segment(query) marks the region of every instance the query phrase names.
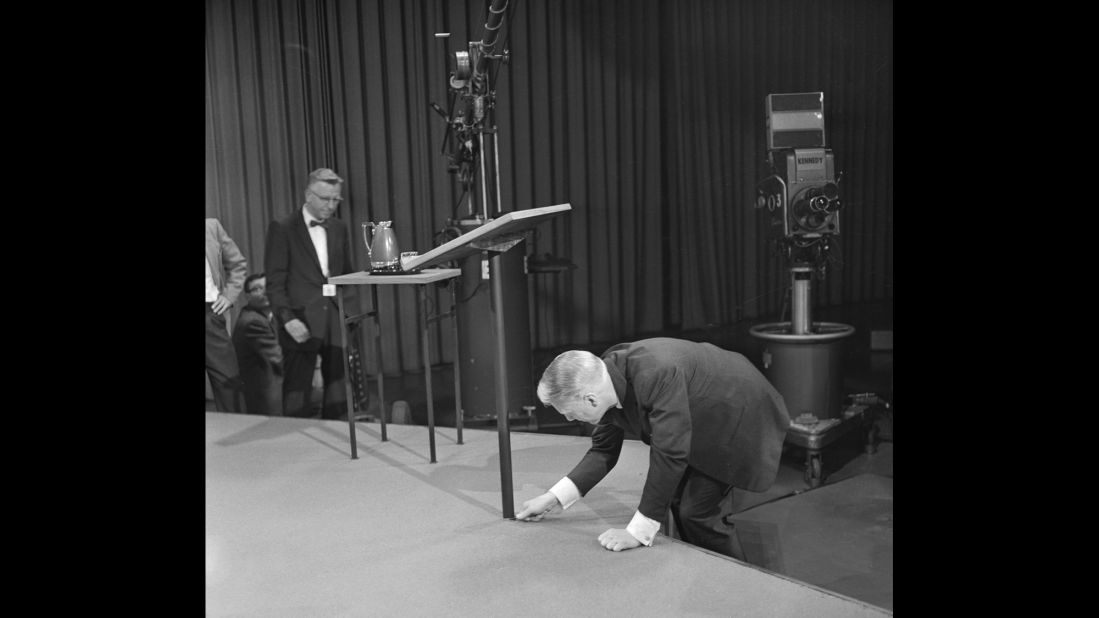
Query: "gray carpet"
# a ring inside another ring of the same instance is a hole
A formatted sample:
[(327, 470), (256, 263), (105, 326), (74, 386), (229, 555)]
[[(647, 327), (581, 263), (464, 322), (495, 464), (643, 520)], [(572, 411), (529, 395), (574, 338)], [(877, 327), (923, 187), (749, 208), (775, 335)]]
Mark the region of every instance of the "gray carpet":
[[(502, 519), (497, 432), (468, 429), (460, 446), (453, 428), (437, 428), (437, 464), (429, 464), (427, 427), (390, 425), (388, 442), (381, 442), (376, 424), (358, 425), (358, 460), (350, 460), (347, 422), (206, 413), (206, 615), (214, 617), (345, 616), (493, 616), (515, 614), (539, 616), (888, 616), (892, 611), (659, 536), (653, 546), (614, 554), (601, 548), (596, 539), (605, 529), (625, 527), (637, 506), (647, 466), (647, 446), (628, 441), (617, 468), (578, 505), (533, 524)], [(544, 491), (570, 469), (591, 444), (585, 437), (512, 433), (515, 505)], [(790, 540), (783, 537), (779, 554), (785, 567), (791, 567)], [(742, 512), (745, 526), (756, 510)]]

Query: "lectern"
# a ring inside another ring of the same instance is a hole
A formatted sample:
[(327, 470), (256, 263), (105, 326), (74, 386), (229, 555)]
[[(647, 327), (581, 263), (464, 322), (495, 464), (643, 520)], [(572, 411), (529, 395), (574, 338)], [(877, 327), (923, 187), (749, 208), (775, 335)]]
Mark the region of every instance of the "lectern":
[[(404, 263), (404, 270), (414, 272), (483, 251), (490, 252), (489, 266), (492, 285), (493, 328), (498, 360), (506, 357), (502, 283), (500, 256), (522, 241), (526, 232), (542, 222), (571, 210), (571, 204), (556, 205), (509, 212), (477, 228)], [(514, 519), (514, 512), (510, 439), (507, 408), (509, 396), (505, 369), (501, 361), (495, 364), (495, 385), (503, 516), (506, 519)], [(457, 416), (461, 416), (461, 403), (457, 402)]]

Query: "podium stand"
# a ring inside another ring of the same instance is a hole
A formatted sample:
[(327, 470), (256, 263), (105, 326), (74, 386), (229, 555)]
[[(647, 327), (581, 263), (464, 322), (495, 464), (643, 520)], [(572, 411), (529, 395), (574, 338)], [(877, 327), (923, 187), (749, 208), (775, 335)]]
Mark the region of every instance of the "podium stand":
[[(489, 266), (492, 285), (492, 295), (493, 317), (497, 359), (506, 358), (501, 261), (500, 256), (523, 240), (526, 231), (551, 218), (571, 210), (571, 204), (565, 204), (508, 212), (476, 229), (409, 261), (405, 269), (413, 270), (459, 259), (481, 251), (490, 252)], [(503, 519), (514, 519), (514, 510), (510, 439), (507, 407), (509, 398), (506, 371), (501, 361), (495, 364), (495, 388), (498, 438), (499, 444)]]
[[(490, 252), (489, 266), (492, 285), (493, 326), (498, 360), (506, 358), (501, 261), (500, 256), (523, 240), (526, 231), (547, 220), (571, 210), (571, 204), (564, 204), (509, 212), (428, 252), (407, 261), (404, 265), (406, 271), (413, 272), (484, 251)], [(507, 374), (502, 362), (496, 362), (495, 367), (495, 391), (502, 497), (503, 519), (514, 519), (514, 509), (508, 405)], [(461, 404), (457, 401), (457, 416), (461, 417)], [(338, 284), (342, 283), (335, 278), (328, 281)], [(352, 447), (354, 452), (354, 436), (352, 432)]]

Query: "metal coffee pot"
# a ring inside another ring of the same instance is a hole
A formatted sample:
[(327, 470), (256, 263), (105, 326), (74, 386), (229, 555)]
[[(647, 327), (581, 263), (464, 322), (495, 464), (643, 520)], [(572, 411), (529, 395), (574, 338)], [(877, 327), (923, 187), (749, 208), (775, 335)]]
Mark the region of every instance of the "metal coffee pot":
[(362, 223), (363, 238), (368, 252), (370, 264), (372, 271), (400, 271), (399, 261), (400, 255), (395, 233), (391, 227), (392, 221), (366, 222)]

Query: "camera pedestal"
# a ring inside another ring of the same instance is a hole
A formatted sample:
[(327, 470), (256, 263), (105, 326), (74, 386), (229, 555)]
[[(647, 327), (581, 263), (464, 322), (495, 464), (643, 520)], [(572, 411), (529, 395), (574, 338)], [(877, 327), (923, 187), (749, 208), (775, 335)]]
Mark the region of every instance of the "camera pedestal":
[(802, 265), (791, 267), (792, 284), (791, 321), (757, 325), (750, 329), (750, 334), (765, 342), (762, 361), (763, 373), (784, 398), (792, 422), (785, 441), (807, 449), (806, 480), (812, 488), (818, 486), (822, 479), (821, 450), (859, 424), (862, 414), (852, 415), (840, 410), (843, 399), (842, 352), (843, 341), (854, 333), (854, 327), (844, 324), (812, 321), (809, 300), (812, 268)]

